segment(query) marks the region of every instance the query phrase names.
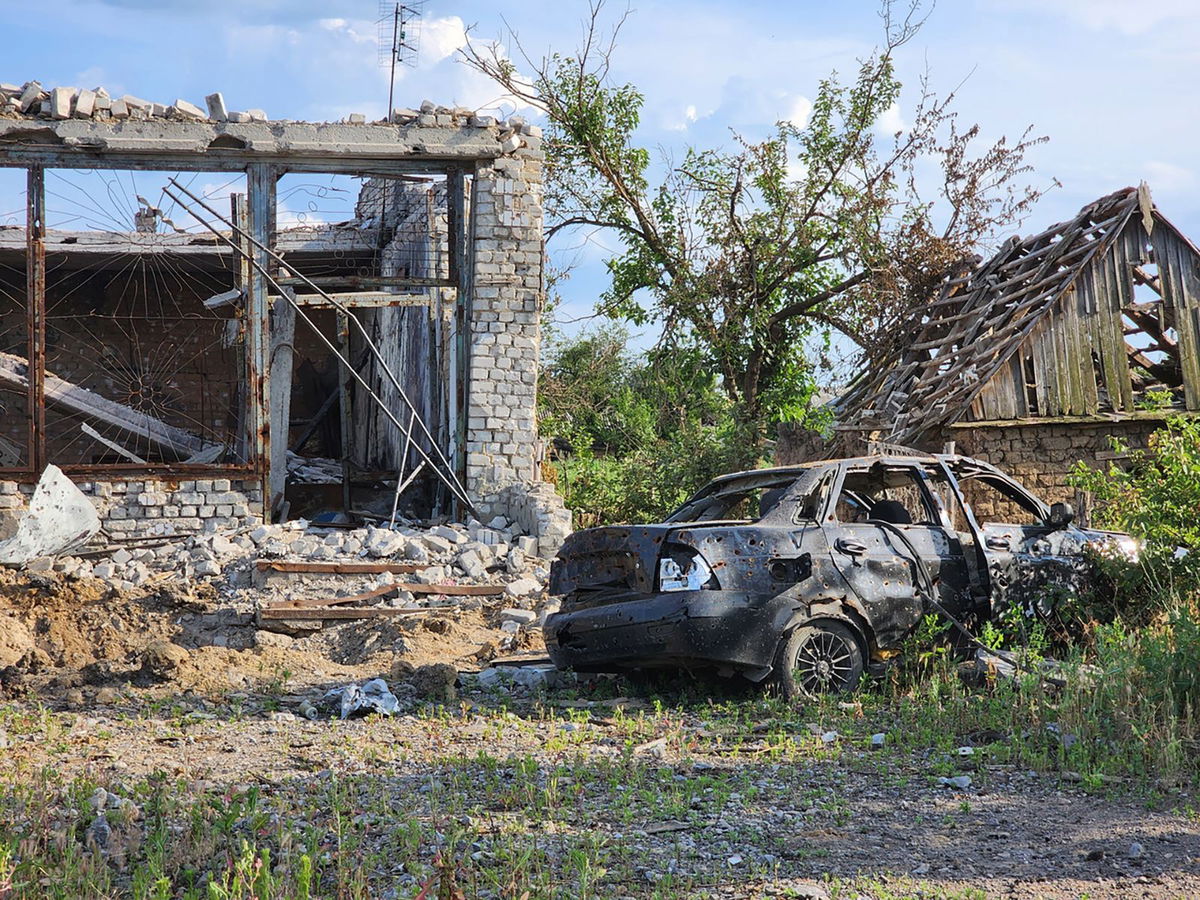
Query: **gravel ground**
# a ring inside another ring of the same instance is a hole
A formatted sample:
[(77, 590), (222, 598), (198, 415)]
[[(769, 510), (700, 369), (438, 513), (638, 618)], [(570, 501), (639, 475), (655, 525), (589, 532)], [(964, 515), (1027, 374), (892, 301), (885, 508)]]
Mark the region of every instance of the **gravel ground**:
[[(1071, 774), (1041, 774), (992, 761), (997, 735), (982, 735), (969, 752), (889, 737), (883, 750), (871, 750), (871, 736), (879, 727), (848, 704), (788, 715), (755, 695), (709, 702), (688, 688), (666, 702), (613, 696), (621, 681), (557, 689), (546, 696), (505, 685), (482, 691), (463, 676), (458, 699), (437, 708), (398, 688), (405, 714), (392, 718), (308, 721), (295, 713), (301, 702), (322, 693), (204, 697), (163, 688), (124, 691), (110, 707), (48, 713), (26, 699), (0, 708), (8, 747), (0, 753), (0, 793), (49, 777), (53, 785), (98, 784), (146, 806), (153, 791), (173, 790), (183, 808), (202, 797), (252, 797), (275, 817), (261, 839), (286, 859), (289, 827), (328, 837), (343, 818), (353, 824), (355, 855), (372, 863), (363, 877), (370, 897), (414, 897), (449, 858), (465, 896), (537, 896), (902, 897), (1200, 897), (1200, 831), (1188, 790), (1137, 783), (1079, 784)], [(70, 818), (70, 810), (49, 809), (40, 819)], [(943, 785), (939, 778), (969, 778), (966, 788)]]

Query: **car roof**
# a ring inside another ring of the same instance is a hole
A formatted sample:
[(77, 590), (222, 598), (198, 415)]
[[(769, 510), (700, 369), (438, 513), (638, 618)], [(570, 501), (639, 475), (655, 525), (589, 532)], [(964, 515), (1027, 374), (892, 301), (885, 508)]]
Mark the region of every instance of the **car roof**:
[(950, 462), (961, 461), (986, 465), (969, 457), (950, 454), (938, 454), (930, 453), (908, 455), (880, 454), (817, 460), (783, 466), (746, 470), (716, 477), (710, 483), (715, 484), (750, 476), (791, 475), (799, 475), (814, 468), (842, 465), (870, 465), (881, 462), (894, 464), (915, 463), (927, 463), (939, 460)]

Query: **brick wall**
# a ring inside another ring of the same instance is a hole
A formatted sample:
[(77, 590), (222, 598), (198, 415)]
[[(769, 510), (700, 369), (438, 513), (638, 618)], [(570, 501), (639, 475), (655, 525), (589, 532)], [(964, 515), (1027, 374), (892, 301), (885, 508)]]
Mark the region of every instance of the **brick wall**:
[[(199, 480), (156, 480), (76, 482), (82, 492), (90, 498), (96, 507), (104, 529), (113, 537), (149, 537), (221, 532), (257, 526), (261, 521), (254, 511), (261, 508), (261, 484), (256, 480), (203, 479)], [(0, 538), (7, 537), (15, 526), (15, 521), (27, 506), (35, 485), (0, 481)]]
[(539, 480), (535, 404), (543, 289), (542, 196), (542, 154), (539, 129), (521, 125), (520, 147), (510, 156), (477, 171), (474, 240), (473, 305), (471, 328), (470, 387), (467, 442), (467, 489), (477, 496), (493, 495), (512, 483), (529, 483)]

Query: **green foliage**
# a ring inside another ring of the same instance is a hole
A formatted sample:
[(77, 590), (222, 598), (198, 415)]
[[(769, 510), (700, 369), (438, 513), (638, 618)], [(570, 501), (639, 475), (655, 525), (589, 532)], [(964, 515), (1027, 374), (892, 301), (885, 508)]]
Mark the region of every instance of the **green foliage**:
[(659, 520), (715, 475), (759, 461), (741, 441), (712, 375), (694, 353), (655, 351), (645, 360), (634, 358), (626, 349), (628, 333), (615, 325), (552, 344), (539, 383), (539, 431), (558, 447), (558, 486), (580, 525)]
[[(1096, 500), (1095, 521), (1099, 526), (1127, 532), (1142, 543), (1139, 561), (1134, 565), (1117, 554), (1104, 555), (1099, 561), (1112, 581), (1120, 612), (1139, 625), (1161, 617), (1165, 610), (1179, 602), (1193, 602), (1200, 594), (1200, 421), (1177, 416), (1168, 418), (1163, 428), (1151, 434), (1146, 450), (1132, 449), (1114, 438), (1112, 448), (1126, 457), (1098, 470), (1079, 462), (1068, 478), (1071, 485), (1091, 492)], [(1099, 621), (1110, 621), (1117, 610), (1097, 610)]]
[[(735, 137), (731, 148), (684, 148), (655, 163), (636, 135), (645, 97), (635, 86), (610, 79), (610, 61), (623, 18), (606, 34), (603, 0), (592, 0), (583, 42), (577, 53), (523, 59), (531, 71), (525, 78), (494, 48), (466, 47), (465, 60), (519, 100), (545, 112), (547, 237), (566, 229), (609, 229), (623, 246), (607, 263), (611, 282), (600, 299), (599, 311), (618, 319), (663, 327), (663, 345), (699, 360), (718, 380), (746, 439), (761, 451), (772, 423), (813, 424), (818, 367), (825, 363), (832, 335), (841, 335), (871, 352), (890, 340), (890, 328), (913, 304), (926, 302), (939, 282), (974, 252), (977, 242), (1022, 217), (1041, 193), (1015, 183), (1029, 170), (1022, 161), (1027, 148), (1045, 139), (1001, 140), (975, 154), (978, 127), (959, 130), (949, 102), (925, 90), (909, 105), (911, 125), (889, 138), (879, 136), (877, 124), (901, 99), (893, 54), (921, 28), (919, 2), (906, 6), (903, 19), (893, 19), (891, 2), (883, 3), (884, 44), (860, 61), (854, 77), (844, 80), (834, 73), (819, 83), (807, 122), (780, 121), (763, 140)], [(916, 169), (942, 170), (938, 210), (918, 197)]]

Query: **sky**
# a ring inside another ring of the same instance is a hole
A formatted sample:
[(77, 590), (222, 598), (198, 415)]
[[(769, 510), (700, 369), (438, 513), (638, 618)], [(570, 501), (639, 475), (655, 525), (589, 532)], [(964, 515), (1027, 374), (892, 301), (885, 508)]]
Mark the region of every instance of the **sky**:
[[(1058, 182), (1019, 230), (1030, 234), (1073, 215), (1084, 203), (1146, 179), (1161, 210), (1194, 239), (1200, 238), (1200, 125), (1193, 94), (1200, 77), (1200, 2), (1183, 0), (941, 0), (918, 35), (896, 58), (906, 90), (880, 128), (903, 127), (923, 72), (939, 94), (956, 89), (960, 122), (979, 124), (985, 137), (1019, 136), (1028, 125), (1051, 140), (1029, 152), (1035, 186)], [(378, 119), (387, 109), (388, 70), (380, 66), (377, 41), (380, 0), (43, 0), (36, 15), (6, 15), (0, 81), (96, 87), (167, 103), (181, 97), (202, 106), (205, 94), (220, 90), (230, 109), (262, 108), (273, 118), (332, 120), (357, 111)], [(632, 0), (613, 63), (613, 79), (636, 84), (646, 97), (640, 141), (679, 157), (686, 146), (724, 145), (735, 131), (751, 139), (763, 138), (778, 119), (803, 120), (820, 79), (835, 70), (848, 78), (883, 34), (875, 0), (709, 2), (705, 0)], [(422, 101), (514, 112), (495, 86), (457, 61), (457, 51), (467, 40), (513, 42), (513, 35), (532, 57), (576, 47), (587, 5), (577, 0), (511, 0), (506, 4), (473, 0), (426, 0), (421, 11), (418, 50), (396, 75), (395, 106), (416, 106)], [(557, 314), (566, 331), (584, 328), (604, 283), (603, 260), (619, 245), (610, 235), (570, 236), (550, 248), (557, 265), (574, 264)], [(654, 340), (652, 328), (637, 337), (640, 347)], [(609, 11), (620, 13), (626, 6), (610, 1)]]

